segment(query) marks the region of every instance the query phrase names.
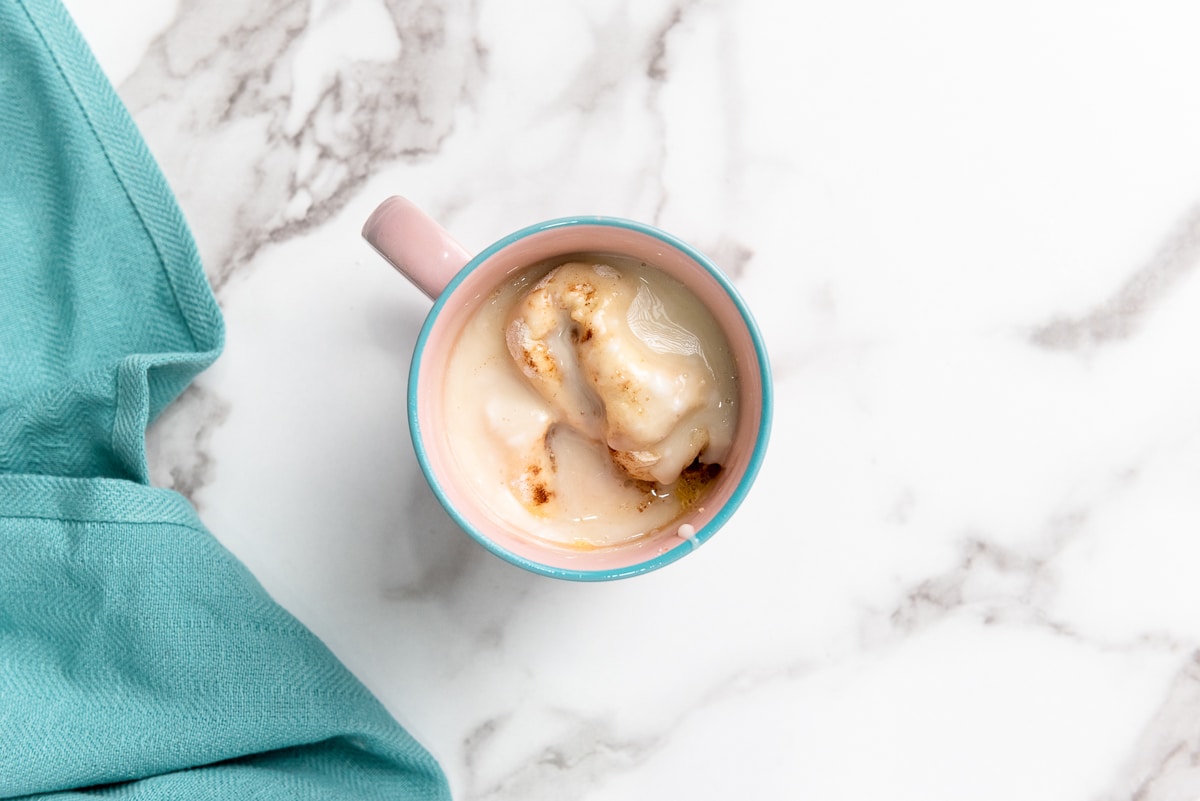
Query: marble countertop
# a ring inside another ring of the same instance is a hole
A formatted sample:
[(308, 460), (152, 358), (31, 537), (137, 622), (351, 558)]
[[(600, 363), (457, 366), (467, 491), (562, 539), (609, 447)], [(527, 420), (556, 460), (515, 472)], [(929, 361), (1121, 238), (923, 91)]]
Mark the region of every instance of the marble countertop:
[[(152, 428), (154, 480), (187, 494), (211, 529), (282, 603), (315, 631), (439, 759), (457, 799), (789, 798), (1162, 800), (1200, 797), (1200, 154), (1200, 10), (1192, 3), (832, 3), (690, 0), (503, 3), (492, 0), (265, 0), (251, 3), (135, 0), (118, 14), (95, 0), (67, 2), (178, 194), (228, 322), (227, 352)], [(380, 199), (406, 194), (474, 250), (530, 222), (575, 213), (615, 214), (659, 224), (723, 262), (756, 315), (770, 350), (778, 395), (773, 440), (757, 484), (731, 523), (695, 554), (654, 574), (599, 585), (537, 577), (492, 557), (453, 526), (424, 483), (411, 450), (403, 411), (408, 362), (428, 302), (361, 242), (358, 228)]]

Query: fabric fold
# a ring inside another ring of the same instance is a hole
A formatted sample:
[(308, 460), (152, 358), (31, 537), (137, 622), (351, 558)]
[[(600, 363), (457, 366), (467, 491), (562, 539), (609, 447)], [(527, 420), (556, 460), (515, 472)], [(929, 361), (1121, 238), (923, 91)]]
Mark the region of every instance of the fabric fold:
[(0, 797), (29, 797), (418, 799), (449, 798), (446, 781), (434, 760), (312, 633), (276, 604), (242, 565), (211, 536), (183, 496), (150, 486), (145, 454), (145, 427), (221, 352), (224, 326), (184, 218), (136, 128), (58, 0), (0, 0)]

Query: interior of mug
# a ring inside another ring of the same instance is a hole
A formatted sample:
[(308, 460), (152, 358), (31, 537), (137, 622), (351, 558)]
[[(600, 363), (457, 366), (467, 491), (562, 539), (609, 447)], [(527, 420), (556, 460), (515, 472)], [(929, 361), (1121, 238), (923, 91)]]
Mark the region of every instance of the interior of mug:
[[(751, 317), (724, 275), (702, 255), (660, 231), (638, 224), (607, 217), (553, 221), (526, 229), (498, 242), (471, 261), (441, 294), (417, 342), (409, 385), (409, 416), (415, 449), (432, 487), (447, 510), (466, 531), (497, 555), (531, 570), (556, 577), (589, 580), (616, 578), (652, 570), (682, 556), (713, 535), (740, 503), (762, 460), (770, 414), (770, 388), (764, 350)], [(455, 480), (456, 468), (445, 422), (444, 367), (462, 329), (489, 295), (512, 275), (544, 260), (581, 252), (614, 253), (654, 265), (689, 288), (710, 311), (729, 343), (737, 369), (739, 404), (732, 449), (702, 502), (682, 515), (670, 528), (625, 544), (591, 550), (578, 550), (533, 540), (493, 512), (462, 482)]]

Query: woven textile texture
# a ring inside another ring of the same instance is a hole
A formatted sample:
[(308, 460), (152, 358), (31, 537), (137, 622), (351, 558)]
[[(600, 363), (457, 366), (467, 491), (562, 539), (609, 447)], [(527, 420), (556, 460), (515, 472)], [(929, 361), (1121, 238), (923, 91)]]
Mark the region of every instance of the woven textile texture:
[(308, 630), (272, 601), (246, 569), (208, 533), (184, 497), (149, 485), (145, 453), (145, 427), (221, 350), (224, 326), (175, 200), (129, 117), (58, 0), (0, 0), (0, 798), (98, 796), (137, 799), (443, 799), (450, 795), (436, 762)]

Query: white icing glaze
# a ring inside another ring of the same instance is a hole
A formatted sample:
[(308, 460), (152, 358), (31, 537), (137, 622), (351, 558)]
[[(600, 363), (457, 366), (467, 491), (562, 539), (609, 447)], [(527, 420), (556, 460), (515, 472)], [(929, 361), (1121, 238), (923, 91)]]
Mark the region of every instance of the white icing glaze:
[(678, 282), (640, 263), (609, 257), (534, 266), (494, 293), (467, 326), (454, 347), (447, 373), (447, 419), (456, 460), (495, 515), (539, 537), (575, 547), (601, 547), (631, 540), (662, 529), (698, 498), (704, 471), (696, 468), (681, 479), (681, 473), (693, 465), (719, 465), (729, 450), (735, 419), (736, 378), (727, 343), (706, 309)]

